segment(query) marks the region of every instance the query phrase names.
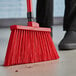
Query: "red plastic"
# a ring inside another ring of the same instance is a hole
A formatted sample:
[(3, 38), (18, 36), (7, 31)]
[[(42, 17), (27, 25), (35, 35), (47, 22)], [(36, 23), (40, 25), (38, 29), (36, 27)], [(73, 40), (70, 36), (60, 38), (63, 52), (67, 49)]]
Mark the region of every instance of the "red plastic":
[(25, 26), (17, 25), (14, 25), (10, 26), (11, 31), (12, 30), (17, 29), (15, 30), (19, 29), (20, 30), (24, 30), (37, 31), (42, 31), (47, 32), (51, 32), (51, 29), (49, 28), (41, 28), (37, 27)]
[[(10, 37), (8, 46), (6, 55), (5, 59), (4, 66), (8, 66), (22, 64), (29, 63), (33, 63), (45, 61), (54, 60), (59, 58), (58, 54), (56, 50), (53, 42), (50, 35), (50, 32), (46, 31), (45, 32), (43, 31), (38, 31), (40, 30), (36, 31), (30, 30), (14, 28), (14, 29), (11, 30), (11, 35)], [(26, 27), (25, 25), (24, 27)]]
[(28, 26), (35, 27), (39, 27), (39, 24), (36, 22), (30, 21), (32, 22), (28, 22)]
[(32, 0), (27, 0), (27, 12), (32, 12)]

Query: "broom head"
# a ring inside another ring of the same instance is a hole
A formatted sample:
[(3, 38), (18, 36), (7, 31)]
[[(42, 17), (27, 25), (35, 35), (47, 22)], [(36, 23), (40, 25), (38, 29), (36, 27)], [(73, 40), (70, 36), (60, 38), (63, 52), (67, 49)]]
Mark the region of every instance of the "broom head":
[[(51, 29), (49, 28), (40, 28), (38, 24), (34, 22), (30, 22), (29, 21), (28, 26), (14, 25), (13, 25), (10, 27), (11, 31), (11, 33), (9, 41), (7, 50), (5, 58), (4, 66), (8, 66), (20, 64), (31, 63), (46, 61), (58, 59), (59, 57), (53, 42), (51, 37), (50, 35)], [(33, 27), (30, 26), (34, 25), (33, 26)]]

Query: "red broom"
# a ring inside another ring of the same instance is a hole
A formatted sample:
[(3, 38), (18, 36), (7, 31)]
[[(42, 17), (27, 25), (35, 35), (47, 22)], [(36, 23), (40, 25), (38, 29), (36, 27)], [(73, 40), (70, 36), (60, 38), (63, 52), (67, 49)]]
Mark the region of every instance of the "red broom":
[(58, 59), (59, 57), (54, 45), (52, 39), (50, 35), (51, 29), (49, 28), (40, 28), (38, 23), (32, 21), (32, 6), (31, 8), (32, 4), (31, 5), (32, 1), (33, 0), (27, 0), (27, 7), (28, 15), (27, 13), (28, 17), (28, 26), (13, 25), (10, 27), (11, 31), (11, 35), (9, 41), (6, 55), (5, 59), (4, 66), (8, 66), (20, 64), (31, 63), (46, 61)]

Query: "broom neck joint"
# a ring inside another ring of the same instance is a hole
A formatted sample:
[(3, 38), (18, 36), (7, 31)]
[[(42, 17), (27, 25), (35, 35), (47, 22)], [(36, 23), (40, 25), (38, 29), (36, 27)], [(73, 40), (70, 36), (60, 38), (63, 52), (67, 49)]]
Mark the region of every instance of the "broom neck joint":
[(34, 17), (33, 19), (33, 16), (32, 12), (28, 12), (27, 14), (28, 22), (33, 21)]

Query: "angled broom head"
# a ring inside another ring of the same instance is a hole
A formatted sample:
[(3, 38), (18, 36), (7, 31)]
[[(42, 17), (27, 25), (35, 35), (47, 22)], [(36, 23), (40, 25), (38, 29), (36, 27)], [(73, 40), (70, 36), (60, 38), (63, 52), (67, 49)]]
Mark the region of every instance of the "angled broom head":
[[(8, 66), (20, 64), (31, 63), (46, 61), (58, 59), (59, 57), (53, 42), (51, 37), (50, 35), (51, 29), (49, 28), (41, 28), (37, 27), (25, 26), (14, 25), (10, 27), (11, 29), (11, 35), (10, 37), (8, 46), (6, 55), (5, 59), (4, 66)], [(37, 23), (33, 22), (35, 26), (35, 24)]]

